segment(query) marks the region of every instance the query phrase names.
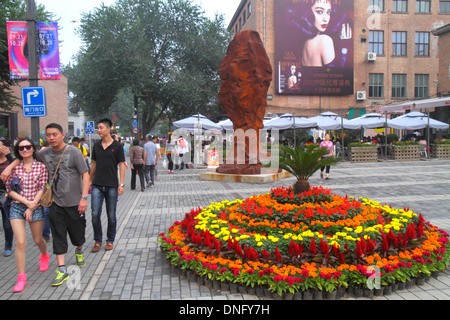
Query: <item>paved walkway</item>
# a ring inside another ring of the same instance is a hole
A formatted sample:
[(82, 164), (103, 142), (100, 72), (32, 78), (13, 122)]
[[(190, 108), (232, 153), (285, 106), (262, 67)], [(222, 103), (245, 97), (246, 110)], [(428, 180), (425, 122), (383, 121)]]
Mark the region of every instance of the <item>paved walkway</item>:
[[(72, 273), (71, 280), (57, 288), (49, 287), (55, 275), (56, 261), (49, 244), (51, 259), (49, 270), (42, 273), (38, 271), (38, 250), (30, 235), (28, 239), (27, 265), (28, 282), (24, 292), (14, 294), (12, 290), (16, 280), (16, 271), (14, 257), (0, 257), (0, 300), (167, 300), (171, 299), (208, 300), (248, 300), (261, 299), (255, 296), (213, 291), (173, 274), (157, 243), (158, 235), (172, 225), (174, 221), (182, 219), (191, 208), (207, 206), (212, 202), (248, 197), (254, 194), (267, 192), (273, 187), (293, 185), (294, 179), (290, 178), (270, 184), (258, 185), (239, 183), (203, 182), (199, 180), (200, 169), (177, 171), (172, 175), (168, 175), (163, 168), (159, 168), (158, 180), (155, 187), (144, 192), (129, 190), (130, 170), (127, 171), (125, 194), (120, 199), (118, 205), (118, 225), (116, 246), (113, 251), (89, 252), (94, 243), (90, 211), (87, 212), (86, 247), (85, 257), (87, 264), (82, 269), (75, 268), (75, 256), (70, 252), (66, 259)], [(311, 185), (322, 185), (341, 195), (364, 196), (397, 207), (409, 207), (416, 212), (422, 213), (426, 219), (450, 233), (450, 161), (432, 160), (430, 161), (402, 162), (389, 161), (363, 164), (341, 163), (331, 169), (331, 180), (320, 180), (318, 172), (310, 181)], [(396, 292), (388, 296), (372, 298), (376, 300), (426, 300), (430, 299), (445, 300), (450, 299), (450, 268), (423, 285)], [(4, 231), (0, 228), (0, 249), (4, 246)], [(106, 233), (106, 213), (103, 217), (104, 231)]]

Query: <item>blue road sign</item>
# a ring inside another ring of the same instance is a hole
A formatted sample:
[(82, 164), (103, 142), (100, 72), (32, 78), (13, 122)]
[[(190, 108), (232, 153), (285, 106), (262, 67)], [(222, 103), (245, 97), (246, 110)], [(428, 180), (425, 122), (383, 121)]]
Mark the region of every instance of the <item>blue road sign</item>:
[(95, 133), (95, 129), (94, 122), (92, 121), (88, 121), (90, 122), (85, 122), (85, 134), (93, 134)]
[(132, 127), (134, 128), (138, 128), (139, 127), (138, 120), (139, 119), (133, 119), (132, 122)]
[(43, 117), (47, 116), (45, 89), (44, 87), (22, 87), (22, 97), (23, 117)]

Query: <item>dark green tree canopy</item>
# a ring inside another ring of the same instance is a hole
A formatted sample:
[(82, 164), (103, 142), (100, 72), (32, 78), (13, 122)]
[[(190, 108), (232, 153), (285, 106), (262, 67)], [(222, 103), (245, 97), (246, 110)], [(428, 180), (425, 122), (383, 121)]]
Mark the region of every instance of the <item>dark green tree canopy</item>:
[(112, 7), (103, 5), (91, 12), (84, 14), (79, 32), (84, 44), (77, 56), (76, 64), (68, 70), (69, 88), (75, 95), (76, 101), (88, 115), (95, 118), (99, 115), (107, 113), (119, 91), (126, 88), (139, 98), (143, 120), (143, 128), (146, 133), (164, 116), (174, 119), (204, 110), (209, 106), (218, 106), (217, 96), (220, 84), (218, 69), (221, 61), (226, 52), (229, 36), (225, 29), (223, 16), (219, 16), (212, 20), (205, 17), (200, 7), (192, 4), (192, 0), (118, 0)]

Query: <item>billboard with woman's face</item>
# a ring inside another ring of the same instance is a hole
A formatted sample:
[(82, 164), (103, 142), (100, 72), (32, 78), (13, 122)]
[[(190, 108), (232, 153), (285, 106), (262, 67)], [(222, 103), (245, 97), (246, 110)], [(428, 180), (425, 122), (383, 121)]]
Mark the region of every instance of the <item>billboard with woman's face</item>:
[(274, 2), (275, 8), (275, 34), (276, 82), (278, 94), (303, 95), (353, 95), (353, 51), (354, 9), (353, 0), (278, 0)]

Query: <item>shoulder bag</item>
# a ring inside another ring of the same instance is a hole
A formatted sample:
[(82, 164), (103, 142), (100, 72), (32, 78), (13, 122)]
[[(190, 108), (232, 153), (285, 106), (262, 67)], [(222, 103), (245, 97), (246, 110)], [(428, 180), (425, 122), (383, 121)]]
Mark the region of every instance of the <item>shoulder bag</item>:
[(52, 190), (52, 185), (55, 177), (57, 173), (63, 157), (65, 152), (66, 151), (68, 147), (66, 146), (62, 154), (60, 159), (53, 176), (51, 181), (50, 185), (47, 186), (42, 197), (41, 196), (40, 204), (45, 207), (49, 207), (53, 204), (54, 200)]

